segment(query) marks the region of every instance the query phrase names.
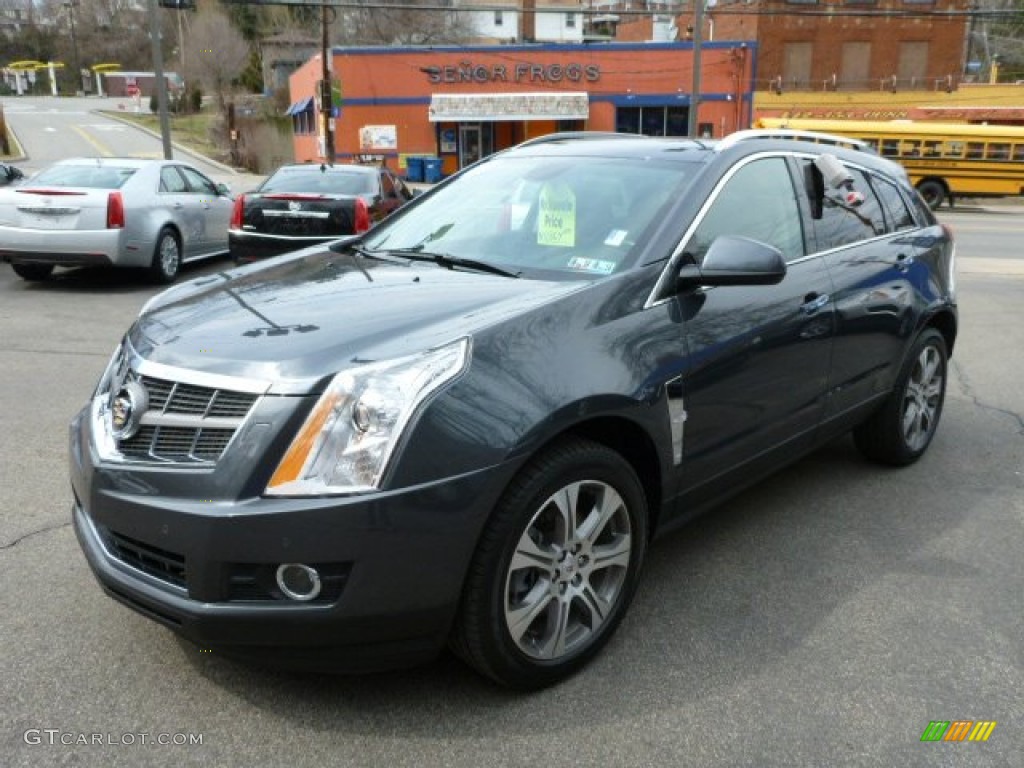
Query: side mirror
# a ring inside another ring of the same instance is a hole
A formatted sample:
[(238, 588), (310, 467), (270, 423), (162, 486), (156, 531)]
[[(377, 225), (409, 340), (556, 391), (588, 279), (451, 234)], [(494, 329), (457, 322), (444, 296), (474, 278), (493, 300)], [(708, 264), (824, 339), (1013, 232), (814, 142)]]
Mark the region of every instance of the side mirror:
[(230, 186), (225, 183), (221, 182), (216, 184), (216, 188), (219, 195), (229, 197), (231, 196)]
[(781, 251), (770, 245), (745, 237), (733, 235), (721, 235), (713, 241), (700, 265), (685, 265), (681, 268), (677, 281), (677, 287), (682, 289), (700, 286), (737, 286), (770, 285), (780, 283), (786, 274), (786, 266)]

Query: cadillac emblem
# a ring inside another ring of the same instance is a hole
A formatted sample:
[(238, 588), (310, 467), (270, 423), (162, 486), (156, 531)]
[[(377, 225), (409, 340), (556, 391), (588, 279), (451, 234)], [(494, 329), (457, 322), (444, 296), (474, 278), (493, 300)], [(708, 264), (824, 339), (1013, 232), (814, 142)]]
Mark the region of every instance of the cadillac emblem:
[(111, 429), (113, 437), (118, 440), (124, 440), (133, 437), (138, 431), (141, 425), (141, 420), (148, 407), (148, 394), (146, 389), (139, 381), (132, 379), (124, 382), (112, 399), (110, 405)]

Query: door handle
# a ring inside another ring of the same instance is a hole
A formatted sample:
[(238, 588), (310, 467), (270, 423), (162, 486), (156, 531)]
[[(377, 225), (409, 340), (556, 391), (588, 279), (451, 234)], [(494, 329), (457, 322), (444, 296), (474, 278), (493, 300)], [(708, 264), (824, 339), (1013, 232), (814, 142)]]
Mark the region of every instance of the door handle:
[(184, 206), (181, 202), (177, 202), (172, 206), (176, 209), (179, 210), (183, 208), (184, 208)]
[(813, 292), (804, 296), (804, 302), (800, 307), (802, 312), (809, 315), (813, 315), (828, 304), (831, 297), (827, 294), (818, 294)]

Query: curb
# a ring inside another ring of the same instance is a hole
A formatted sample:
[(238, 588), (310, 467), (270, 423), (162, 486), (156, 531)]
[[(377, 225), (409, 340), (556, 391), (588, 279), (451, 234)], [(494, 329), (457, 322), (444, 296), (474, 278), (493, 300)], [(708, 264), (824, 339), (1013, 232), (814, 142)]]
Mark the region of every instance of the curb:
[[(171, 145), (173, 149), (217, 168), (223, 172), (238, 175), (244, 175), (238, 169), (203, 155), (172, 140)], [(162, 141), (162, 135), (148, 128), (107, 110), (91, 110), (96, 113), (125, 125), (133, 127), (153, 137)]]

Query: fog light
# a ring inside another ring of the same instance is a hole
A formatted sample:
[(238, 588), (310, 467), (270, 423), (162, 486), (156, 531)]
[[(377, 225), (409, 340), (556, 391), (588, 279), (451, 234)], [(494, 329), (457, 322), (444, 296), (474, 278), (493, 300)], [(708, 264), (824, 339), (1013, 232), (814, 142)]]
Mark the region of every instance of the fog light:
[(303, 564), (290, 563), (280, 565), (276, 572), (276, 583), (283, 594), (291, 599), (299, 601), (311, 601), (319, 595), (321, 588), (321, 580), (316, 570)]

